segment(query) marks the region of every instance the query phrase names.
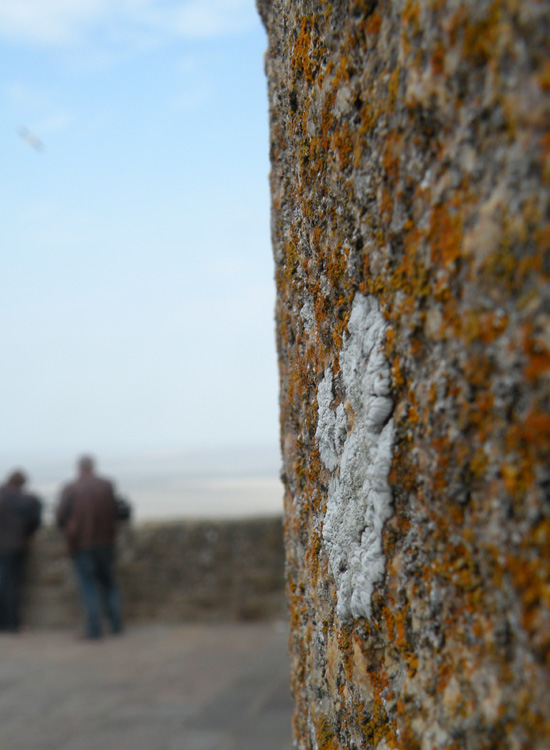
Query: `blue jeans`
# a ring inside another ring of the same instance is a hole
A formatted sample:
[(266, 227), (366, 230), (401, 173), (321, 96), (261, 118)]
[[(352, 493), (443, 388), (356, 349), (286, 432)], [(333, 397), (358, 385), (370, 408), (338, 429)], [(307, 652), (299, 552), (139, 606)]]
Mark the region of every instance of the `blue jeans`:
[(74, 565), (79, 583), (86, 616), (86, 635), (90, 638), (98, 638), (102, 637), (101, 608), (102, 602), (113, 633), (120, 633), (122, 629), (121, 602), (114, 575), (114, 550), (112, 546), (107, 546), (85, 550), (81, 550), (73, 556)]

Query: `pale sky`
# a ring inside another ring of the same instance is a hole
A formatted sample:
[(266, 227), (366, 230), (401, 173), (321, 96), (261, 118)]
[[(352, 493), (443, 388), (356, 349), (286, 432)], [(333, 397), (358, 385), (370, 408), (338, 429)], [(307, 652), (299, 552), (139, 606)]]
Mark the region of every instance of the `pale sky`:
[(265, 34), (251, 0), (4, 0), (0, 5), (0, 107), (2, 112), (0, 135), (1, 268), (0, 321), (1, 355), (0, 464), (38, 455), (74, 456), (85, 450), (99, 455), (241, 445), (278, 445), (277, 382), (273, 319), (274, 289), (269, 230), (267, 93), (263, 69)]

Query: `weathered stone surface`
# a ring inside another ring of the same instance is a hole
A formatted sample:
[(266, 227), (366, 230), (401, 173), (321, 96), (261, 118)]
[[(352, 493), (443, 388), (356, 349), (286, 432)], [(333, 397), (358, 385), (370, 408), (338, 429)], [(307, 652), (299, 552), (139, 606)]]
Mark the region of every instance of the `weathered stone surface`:
[[(223, 522), (207, 521), (146, 524), (134, 527), (125, 525), (117, 541), (117, 570), (122, 594), (124, 615), (127, 622), (165, 622), (271, 619), (286, 616), (286, 604), (284, 596), (284, 560), (281, 519), (274, 518)], [(54, 527), (40, 530), (32, 546), (25, 592), (25, 620), (33, 627), (75, 627), (83, 618), (73, 570), (60, 534)]]
[[(281, 427), (286, 496), (287, 589), (290, 600), (295, 728), (298, 748), (423, 748), (546, 748), (550, 747), (550, 3), (545, 0), (351, 0), (334, 4), (320, 0), (257, 0), (269, 39), (266, 56), (271, 122), (272, 229), (277, 283), (277, 333), (281, 383)], [(380, 312), (368, 323), (354, 320), (354, 310), (366, 306)]]

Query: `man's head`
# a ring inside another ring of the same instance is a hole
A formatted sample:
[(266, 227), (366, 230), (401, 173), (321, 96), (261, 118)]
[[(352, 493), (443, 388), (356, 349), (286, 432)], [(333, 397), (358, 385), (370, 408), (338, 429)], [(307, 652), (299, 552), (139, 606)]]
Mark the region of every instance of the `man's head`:
[(93, 458), (89, 456), (82, 456), (79, 460), (77, 465), (80, 476), (89, 476), (93, 474), (94, 470), (95, 463)]
[(27, 480), (26, 475), (20, 470), (16, 470), (9, 476), (7, 480), (7, 484), (10, 488), (19, 489), (23, 487)]

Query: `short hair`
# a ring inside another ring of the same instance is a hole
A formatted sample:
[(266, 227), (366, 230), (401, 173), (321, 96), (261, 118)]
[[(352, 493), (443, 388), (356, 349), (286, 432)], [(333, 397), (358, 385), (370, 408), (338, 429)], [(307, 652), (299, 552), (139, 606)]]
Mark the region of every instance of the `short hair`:
[(26, 482), (27, 478), (23, 471), (19, 470), (15, 470), (8, 476), (7, 484), (12, 487), (19, 488), (23, 486)]
[(81, 457), (78, 462), (78, 467), (80, 471), (89, 472), (93, 472), (95, 464), (94, 460), (91, 456), (87, 455)]

